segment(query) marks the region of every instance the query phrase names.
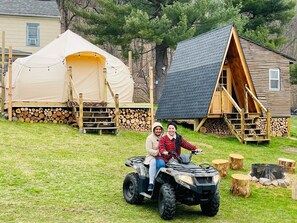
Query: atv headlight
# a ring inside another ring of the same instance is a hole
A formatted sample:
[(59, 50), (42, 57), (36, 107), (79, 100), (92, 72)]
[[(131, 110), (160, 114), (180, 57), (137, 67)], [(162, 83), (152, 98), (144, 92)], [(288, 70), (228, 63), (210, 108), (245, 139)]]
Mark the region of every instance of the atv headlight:
[(192, 177), (188, 175), (178, 175), (177, 174), (176, 179), (191, 185), (194, 185), (194, 181)]
[(217, 184), (220, 180), (220, 175), (218, 174), (214, 176), (213, 179), (213, 183)]

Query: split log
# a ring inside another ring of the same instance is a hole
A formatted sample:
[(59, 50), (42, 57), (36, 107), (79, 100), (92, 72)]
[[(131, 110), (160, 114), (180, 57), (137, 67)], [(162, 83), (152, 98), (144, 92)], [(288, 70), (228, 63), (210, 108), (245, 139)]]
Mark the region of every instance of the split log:
[(229, 166), (229, 162), (228, 160), (220, 159), (216, 159), (212, 161), (213, 166), (219, 171), (221, 177), (225, 177), (227, 174), (227, 173)]
[(239, 196), (248, 197), (250, 196), (250, 181), (249, 176), (241, 174), (233, 174), (232, 177), (231, 185), (230, 190), (231, 194), (235, 196)]
[(295, 171), (295, 167), (296, 161), (294, 160), (283, 158), (279, 158), (278, 161), (279, 165), (285, 166), (284, 167), (284, 171), (290, 173), (294, 173)]
[(238, 154), (230, 154), (229, 156), (229, 160), (230, 168), (234, 170), (238, 170), (243, 168), (243, 164), (244, 158), (242, 155)]

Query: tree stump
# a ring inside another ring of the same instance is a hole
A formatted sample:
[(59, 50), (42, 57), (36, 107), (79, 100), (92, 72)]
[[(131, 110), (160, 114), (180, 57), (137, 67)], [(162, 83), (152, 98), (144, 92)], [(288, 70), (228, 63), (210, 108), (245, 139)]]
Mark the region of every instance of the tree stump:
[(213, 160), (212, 163), (214, 167), (218, 170), (221, 177), (225, 177), (227, 175), (227, 171), (229, 167), (229, 162), (228, 160), (220, 159), (215, 159), (217, 160)]
[(229, 157), (229, 162), (230, 168), (234, 170), (238, 170), (243, 168), (243, 163), (244, 157), (242, 155), (236, 154), (230, 154)]
[(296, 162), (294, 160), (283, 158), (279, 158), (278, 161), (279, 165), (285, 166), (284, 167), (284, 171), (290, 173), (294, 173), (295, 171), (295, 166)]
[(292, 198), (293, 200), (297, 200), (297, 182), (294, 182), (292, 185)]
[(241, 174), (233, 174), (232, 177), (232, 179), (230, 191), (232, 195), (237, 196), (249, 197), (250, 195), (250, 181), (249, 176)]

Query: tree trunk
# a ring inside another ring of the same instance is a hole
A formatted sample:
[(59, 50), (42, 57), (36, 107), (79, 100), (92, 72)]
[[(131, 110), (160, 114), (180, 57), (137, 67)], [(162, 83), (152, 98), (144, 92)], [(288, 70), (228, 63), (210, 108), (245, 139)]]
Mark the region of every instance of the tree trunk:
[(61, 33), (65, 32), (69, 27), (68, 16), (68, 10), (65, 6), (65, 0), (56, 0), (56, 1), (58, 5), (61, 18), (61, 22), (60, 20), (61, 26)]
[(156, 61), (155, 68), (156, 72), (155, 77), (154, 98), (154, 103), (158, 103), (163, 89), (165, 80), (167, 75), (168, 61), (167, 51), (168, 47), (161, 44), (162, 45), (156, 45)]

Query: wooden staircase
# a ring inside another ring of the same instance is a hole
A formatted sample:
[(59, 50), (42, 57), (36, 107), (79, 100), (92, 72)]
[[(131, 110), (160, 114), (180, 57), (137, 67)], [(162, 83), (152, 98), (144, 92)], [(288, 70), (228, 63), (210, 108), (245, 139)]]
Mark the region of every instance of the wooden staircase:
[[(117, 135), (118, 135), (118, 129), (112, 116), (110, 116), (108, 111), (106, 107), (90, 106), (85, 106), (84, 104), (83, 108), (82, 121), (83, 119), (82, 127), (82, 131), (81, 133), (91, 132), (95, 132), (100, 134), (105, 133), (113, 133)], [(81, 115), (80, 114), (79, 107), (75, 107), (77, 118)]]
[[(68, 69), (69, 87), (69, 92), (67, 105), (72, 109), (74, 114), (76, 114), (76, 123), (78, 126), (80, 133), (92, 132), (96, 132), (100, 134), (105, 133), (113, 133), (119, 135), (118, 127), (119, 125), (119, 113), (120, 115), (119, 106), (119, 95), (114, 93), (111, 88), (111, 87), (106, 78), (106, 68), (103, 69), (104, 88), (103, 91), (103, 102), (90, 102), (84, 101), (83, 97), (83, 93), (78, 93), (72, 78), (72, 70), (71, 65)], [(109, 115), (107, 107), (107, 89), (109, 90), (111, 95), (114, 100), (115, 104), (115, 111), (114, 109), (115, 118)], [(75, 100), (73, 95), (77, 98)]]
[[(244, 99), (245, 103), (243, 108), (240, 108), (239, 106), (232, 97), (229, 93), (222, 85), (221, 90), (226, 94), (227, 98), (231, 103), (237, 112), (235, 113), (223, 113), (224, 119), (232, 133), (237, 137), (237, 139), (243, 143), (252, 142), (265, 142), (270, 143), (270, 111), (266, 108), (264, 106), (251, 91), (245, 84), (245, 95)], [(260, 114), (254, 113), (250, 113), (248, 103), (248, 96), (252, 98), (255, 104), (257, 104), (261, 110), (261, 114), (262, 112), (266, 116), (260, 117), (266, 119), (266, 128), (262, 129), (258, 128), (256, 123), (260, 116)]]
[(224, 115), (224, 119), (232, 133), (236, 136), (237, 139), (243, 143), (252, 142), (261, 143), (259, 142), (264, 142), (269, 143), (270, 139), (268, 135), (267, 136), (267, 131), (262, 129), (258, 127), (257, 122), (260, 117), (260, 114), (254, 113), (246, 113), (243, 118), (242, 120), (241, 114), (237, 113), (225, 113)]

